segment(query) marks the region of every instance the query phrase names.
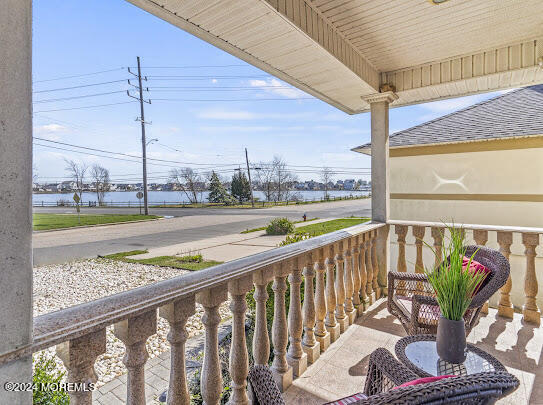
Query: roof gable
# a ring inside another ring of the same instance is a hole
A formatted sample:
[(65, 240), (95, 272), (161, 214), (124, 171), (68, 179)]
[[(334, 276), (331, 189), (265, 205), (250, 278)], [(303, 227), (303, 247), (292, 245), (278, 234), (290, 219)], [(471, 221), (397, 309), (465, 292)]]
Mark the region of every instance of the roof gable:
[[(543, 84), (515, 90), (424, 123), (395, 133), (390, 135), (390, 148), (428, 145), (432, 144), (453, 143), (498, 139), (543, 134)], [(352, 149), (358, 152), (370, 152), (371, 142)]]

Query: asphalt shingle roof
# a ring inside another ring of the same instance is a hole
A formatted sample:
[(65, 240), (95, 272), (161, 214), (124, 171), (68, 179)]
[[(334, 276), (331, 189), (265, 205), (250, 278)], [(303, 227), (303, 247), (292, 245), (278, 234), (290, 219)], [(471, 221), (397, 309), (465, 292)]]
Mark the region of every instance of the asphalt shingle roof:
[[(543, 134), (543, 85), (536, 85), (515, 90), (416, 126), (395, 133), (390, 136), (390, 147), (410, 146), (432, 144), (483, 140)], [(357, 150), (371, 147), (371, 142), (352, 149)]]

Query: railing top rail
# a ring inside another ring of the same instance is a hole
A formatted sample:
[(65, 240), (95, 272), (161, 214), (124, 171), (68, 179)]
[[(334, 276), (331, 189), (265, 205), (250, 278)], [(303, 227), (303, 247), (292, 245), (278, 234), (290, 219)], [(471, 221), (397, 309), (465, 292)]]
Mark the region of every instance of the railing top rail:
[(11, 352), (0, 354), (0, 364), (103, 328), (117, 322), (159, 307), (181, 298), (193, 295), (204, 290), (221, 285), (283, 261), (299, 257), (312, 251), (360, 234), (385, 226), (383, 223), (366, 223), (347, 228), (292, 244), (249, 256), (202, 270), (109, 296), (96, 300), (39, 316), (34, 319), (34, 338), (32, 344)]
[(390, 220), (386, 222), (389, 225), (423, 226), (426, 227), (439, 227), (443, 228), (449, 226), (461, 227), (465, 229), (474, 230), (480, 230), (504, 232), (529, 233), (543, 234), (543, 228), (529, 227), (500, 226), (496, 225), (467, 224), (458, 223), (434, 222), (412, 221), (394, 220)]

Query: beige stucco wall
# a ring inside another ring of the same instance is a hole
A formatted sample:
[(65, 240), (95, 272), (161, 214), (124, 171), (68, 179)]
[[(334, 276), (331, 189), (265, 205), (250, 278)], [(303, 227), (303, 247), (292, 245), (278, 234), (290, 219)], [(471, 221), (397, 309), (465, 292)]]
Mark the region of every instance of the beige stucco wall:
[[(512, 194), (522, 195), (533, 194), (543, 195), (543, 148), (510, 150), (397, 157), (390, 158), (390, 195), (401, 193), (418, 194)], [(427, 200), (405, 200), (391, 199), (391, 218), (427, 221), (440, 221), (453, 219), (457, 222), (502, 225), (543, 227), (543, 202), (493, 201), (449, 201)]]
[[(543, 148), (509, 150), (396, 157), (390, 158), (390, 191), (392, 196), (402, 193), (414, 194), (498, 194), (543, 195)], [(449, 222), (453, 219), (455, 223), (543, 227), (543, 202), (505, 201), (461, 201), (402, 199), (391, 199), (391, 219), (400, 220)], [(513, 281), (512, 298), (515, 306), (520, 309), (524, 301), (524, 282), (525, 264), (524, 247), (521, 242), (520, 235), (515, 233), (512, 248), (511, 262)], [(406, 251), (408, 268), (414, 268), (415, 257), (414, 240), (410, 228)], [(396, 236), (391, 226), (391, 268), (396, 268), (397, 256)], [(539, 276), (543, 270), (543, 236), (541, 236), (540, 245), (537, 249), (536, 271)], [(498, 249), (495, 232), (490, 232), (488, 246)], [(433, 261), (430, 250), (425, 248), (425, 264), (430, 265)], [(543, 288), (539, 287), (538, 304), (542, 309), (543, 301)], [(425, 239), (429, 244), (433, 243), (428, 229)], [(468, 243), (473, 241), (471, 233), (467, 233)], [(490, 302), (496, 304), (497, 296)]]

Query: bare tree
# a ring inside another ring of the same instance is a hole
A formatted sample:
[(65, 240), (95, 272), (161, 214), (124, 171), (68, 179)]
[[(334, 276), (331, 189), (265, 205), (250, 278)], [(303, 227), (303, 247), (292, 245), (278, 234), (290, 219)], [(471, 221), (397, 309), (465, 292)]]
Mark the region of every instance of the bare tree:
[(85, 175), (88, 168), (86, 164), (82, 162), (76, 162), (72, 160), (65, 159), (66, 165), (65, 171), (68, 172), (73, 182), (76, 184), (76, 192), (79, 197), (81, 203), (82, 200), (82, 196), (84, 184)]
[(296, 175), (291, 171), (287, 167), (287, 163), (282, 158), (278, 156), (274, 156), (272, 163), (272, 167), (274, 168), (274, 182), (275, 186), (274, 195), (276, 201), (282, 201), (289, 200), (292, 193), (292, 185), (297, 179)]
[(90, 173), (91, 177), (92, 177), (96, 192), (99, 206), (103, 205), (105, 193), (109, 191), (110, 185), (110, 178), (108, 169), (103, 167), (98, 164), (94, 164), (91, 168)]
[(274, 187), (275, 167), (273, 166), (273, 162), (261, 162), (258, 164), (257, 177), (259, 186), (264, 193), (266, 201), (271, 201), (273, 196)]
[(322, 170), (320, 174), (321, 180), (324, 184), (324, 189), (325, 193), (324, 194), (324, 198), (327, 199), (329, 198), (328, 192), (329, 182), (332, 181), (332, 177), (333, 173), (331, 169), (330, 168), (325, 166)]
[(187, 197), (190, 203), (197, 203), (202, 193), (205, 188), (205, 183), (202, 176), (194, 171), (193, 169), (186, 167), (185, 168), (173, 169), (170, 172), (170, 181), (178, 185), (181, 190)]

